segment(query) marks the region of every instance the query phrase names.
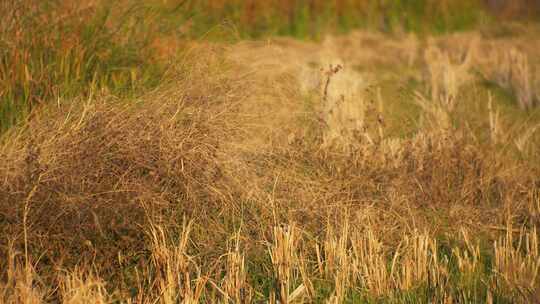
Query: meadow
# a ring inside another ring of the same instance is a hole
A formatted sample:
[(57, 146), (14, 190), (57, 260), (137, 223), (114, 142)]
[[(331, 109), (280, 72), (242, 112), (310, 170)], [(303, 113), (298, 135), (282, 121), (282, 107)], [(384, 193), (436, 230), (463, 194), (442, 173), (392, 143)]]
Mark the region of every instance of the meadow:
[(90, 2), (21, 0), (0, 2), (0, 9), (10, 17), (0, 21), (0, 303), (536, 303), (540, 297), (540, 256), (538, 227), (540, 223), (540, 34), (536, 5), (526, 0), (500, 6), (497, 1), (247, 1), (234, 0)]

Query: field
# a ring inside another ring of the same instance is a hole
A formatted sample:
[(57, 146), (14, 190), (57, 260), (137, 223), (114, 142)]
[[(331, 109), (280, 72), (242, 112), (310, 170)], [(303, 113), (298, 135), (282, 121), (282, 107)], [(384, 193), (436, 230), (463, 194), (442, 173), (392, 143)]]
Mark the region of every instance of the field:
[(26, 0), (0, 3), (0, 9), (12, 14), (0, 21), (0, 269), (0, 303), (530, 303), (540, 300), (540, 103), (540, 25), (531, 1), (517, 1), (505, 8), (492, 7), (480, 1), (394, 1), (309, 1), (120, 1), (114, 5), (92, 0), (83, 8), (76, 2)]

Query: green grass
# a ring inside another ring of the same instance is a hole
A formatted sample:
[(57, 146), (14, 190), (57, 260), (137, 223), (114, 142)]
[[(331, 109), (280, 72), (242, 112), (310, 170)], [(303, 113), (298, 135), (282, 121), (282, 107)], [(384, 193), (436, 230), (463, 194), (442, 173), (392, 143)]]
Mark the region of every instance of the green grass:
[[(31, 1), (14, 2), (9, 8), (13, 13), (5, 23), (0, 32), (0, 83), (3, 87), (0, 91), (0, 133), (28, 115), (35, 106), (53, 101), (58, 98), (75, 98), (97, 93), (104, 89), (117, 96), (129, 96), (143, 92), (149, 88), (158, 84), (165, 66), (153, 58), (149, 44), (156, 33), (156, 13), (149, 7), (134, 3), (122, 8), (103, 2), (95, 7), (83, 8), (73, 8), (59, 1), (45, 2)], [(24, 11), (18, 14), (18, 10)]]

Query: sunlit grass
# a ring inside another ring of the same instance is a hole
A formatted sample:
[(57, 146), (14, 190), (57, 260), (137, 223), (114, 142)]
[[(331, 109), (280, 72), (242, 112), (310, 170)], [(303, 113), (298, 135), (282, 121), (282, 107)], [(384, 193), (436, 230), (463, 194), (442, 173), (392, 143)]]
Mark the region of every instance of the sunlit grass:
[[(532, 303), (540, 296), (540, 253), (538, 245), (540, 218), (540, 108), (522, 101), (539, 93), (534, 85), (539, 40), (532, 25), (503, 36), (476, 31), (455, 35), (441, 33), (475, 25), (477, 19), (451, 15), (474, 4), (464, 1), (397, 1), (385, 8), (368, 1), (289, 2), (207, 1), (124, 1), (113, 6), (98, 1), (81, 8), (77, 3), (24, 1), (2, 5), (13, 10), (13, 18), (0, 20), (1, 32), (2, 122), (3, 133), (0, 142), (0, 232), (0, 284), (0, 302), (13, 303), (395, 303)], [(508, 44), (520, 50), (519, 60), (500, 60), (493, 51), (506, 51)], [(241, 40), (278, 34), (314, 39), (271, 38), (252, 41)], [(504, 65), (521, 61), (519, 76)], [(339, 32), (360, 26), (372, 31)]]

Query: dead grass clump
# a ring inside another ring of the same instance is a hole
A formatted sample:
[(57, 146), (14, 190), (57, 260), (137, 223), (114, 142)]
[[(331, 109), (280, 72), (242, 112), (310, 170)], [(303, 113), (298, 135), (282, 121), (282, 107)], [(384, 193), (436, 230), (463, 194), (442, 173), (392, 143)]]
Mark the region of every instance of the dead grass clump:
[(430, 98), (425, 97), (422, 93), (416, 91), (414, 101), (419, 105), (427, 116), (427, 121), (429, 125), (425, 126), (439, 131), (446, 132), (452, 129), (453, 124), (452, 119), (452, 115), (457, 108), (457, 104), (461, 97), (460, 94), (463, 86), (472, 80), (471, 67), (476, 51), (477, 40), (473, 38), (466, 49), (466, 52), (459, 52), (459, 56), (451, 56), (450, 51), (441, 49), (432, 38), (428, 42), (428, 46), (424, 53), (424, 61), (427, 68), (427, 81), (429, 84)]
[(445, 133), (451, 131), (453, 127), (452, 115), (451, 111), (452, 111), (455, 105), (452, 99), (447, 99), (443, 102), (438, 99), (429, 99), (419, 92), (415, 92), (415, 97), (414, 102), (422, 109), (424, 116), (422, 116), (422, 120), (420, 122), (424, 128), (433, 130), (437, 132)]
[(299, 270), (298, 241), (296, 235), (297, 231), (294, 225), (284, 225), (273, 228), (273, 243), (269, 245), (268, 249), (272, 264), (273, 272), (274, 287), (270, 294), (270, 303), (289, 303), (295, 301), (296, 298), (303, 297), (307, 287), (303, 284), (296, 283), (301, 280), (301, 275)]
[[(154, 281), (150, 284), (150, 288), (157, 288), (155, 294), (159, 303), (168, 304), (176, 303), (180, 302), (185, 303), (199, 303), (201, 297), (204, 291), (207, 279), (203, 277), (199, 267), (195, 262), (193, 258), (188, 255), (189, 236), (191, 227), (191, 222), (186, 223), (185, 220), (180, 234), (179, 241), (171, 243), (171, 237), (166, 234), (162, 227), (158, 226), (153, 226), (150, 231), (151, 249), (152, 254), (151, 257), (152, 265), (149, 274), (153, 276)], [(150, 290), (148, 294), (153, 294)]]
[[(38, 256), (45, 254), (47, 263), (73, 265), (85, 260), (91, 261), (96, 257), (107, 265), (99, 270), (111, 274), (105, 268), (116, 267), (114, 262), (118, 252), (135, 252), (144, 246), (144, 238), (140, 228), (147, 220), (164, 211), (170, 216), (184, 213), (194, 216), (218, 212), (224, 194), (217, 189), (222, 178), (218, 155), (222, 142), (235, 132), (233, 116), (234, 103), (241, 100), (241, 82), (225, 79), (223, 68), (209, 57), (204, 60), (205, 64), (194, 64), (169, 85), (165, 85), (160, 91), (143, 97), (144, 103), (128, 104), (121, 101), (99, 99), (77, 102), (41, 113), (23, 129), (14, 130), (1, 144), (0, 150), (4, 160), (0, 166), (0, 213), (3, 219), (2, 234), (12, 236), (17, 248), (28, 248), (29, 255)], [(3, 246), (7, 240), (2, 238)]]
[(97, 277), (95, 274), (90, 273), (86, 274), (82, 269), (77, 269), (72, 272), (65, 275), (60, 285), (60, 290), (62, 301), (62, 303), (69, 304), (77, 304), (90, 303), (103, 304), (110, 303), (111, 300), (105, 288), (105, 282)]
[(509, 47), (502, 51), (498, 50), (493, 50), (489, 52), (486, 61), (481, 68), (484, 77), (502, 87), (514, 93), (519, 107), (524, 110), (529, 110), (535, 107), (539, 103), (538, 94), (534, 89), (535, 79), (529, 63), (529, 59), (527, 55), (514, 47)]
[(324, 124), (323, 147), (330, 147), (334, 146), (342, 148), (348, 149), (363, 142), (373, 143), (373, 141), (365, 129), (364, 122), (366, 107), (365, 101), (363, 97), (367, 84), (361, 75), (345, 68), (344, 66), (338, 64), (334, 66), (330, 65), (328, 69), (323, 72), (325, 76), (321, 84), (322, 92), (322, 121)]
[(514, 229), (509, 226), (505, 235), (494, 243), (494, 266), (495, 284), (496, 288), (502, 289), (507, 293), (514, 294), (521, 303), (529, 303), (538, 299), (540, 288), (540, 280), (539, 276), (540, 266), (540, 253), (538, 245), (538, 235), (536, 229), (528, 230), (520, 229), (518, 239), (514, 239)]
[(324, 265), (324, 277), (332, 282), (333, 282), (333, 292), (329, 299), (329, 303), (341, 303), (345, 300), (348, 290), (354, 285), (353, 268), (353, 261), (350, 252), (350, 233), (348, 220), (345, 220), (340, 230), (334, 229), (329, 225), (327, 229), (325, 239), (323, 245), (322, 244), (324, 256), (322, 258), (319, 254), (318, 257), (319, 265)]
[(509, 60), (510, 70), (510, 82), (512, 90), (515, 92), (520, 108), (525, 109), (530, 109), (536, 105), (535, 95), (532, 89), (530, 68), (527, 56), (515, 49), (511, 49), (508, 54), (507, 60)]
[(447, 266), (448, 260), (440, 260), (438, 249), (437, 241), (426, 233), (422, 233), (415, 231), (409, 236), (405, 236), (403, 242), (403, 253), (400, 261), (396, 262), (399, 266), (397, 283), (400, 290), (409, 290), (415, 287), (426, 285), (435, 290), (443, 291), (447, 288), (448, 272)]
[(465, 290), (468, 286), (472, 286), (482, 278), (483, 267), (480, 249), (478, 242), (474, 243), (471, 239), (471, 235), (462, 228), (461, 233), (464, 245), (463, 248), (458, 247), (452, 248), (452, 255), (456, 260), (458, 269), (459, 269), (460, 284)]
[(240, 248), (240, 232), (237, 232), (234, 237), (234, 243), (231, 249), (229, 248), (226, 258), (226, 270), (224, 278), (222, 279), (220, 292), (222, 293), (223, 298), (223, 302), (246, 303), (251, 303), (253, 296), (253, 290), (248, 281), (248, 275), (246, 267), (245, 255)]
[[(354, 273), (359, 284), (372, 296), (376, 298), (383, 297), (391, 294), (395, 291), (395, 287), (393, 281), (396, 260), (392, 258), (392, 264), (388, 269), (387, 252), (383, 244), (374, 230), (369, 226), (363, 231), (355, 231), (352, 235), (352, 245)], [(399, 248), (395, 250), (399, 251)]]
[(326, 301), (333, 303), (342, 303), (354, 295), (362, 295), (374, 300), (389, 299), (400, 299), (402, 293), (425, 288), (436, 297), (442, 297), (452, 294), (448, 291), (450, 274), (448, 266), (448, 257), (440, 257), (437, 241), (426, 233), (421, 233), (414, 231), (400, 233), (400, 241), (391, 244), (380, 240), (382, 236), (368, 223), (362, 223), (355, 227), (349, 227), (348, 219), (344, 221), (341, 229), (328, 228), (324, 241), (320, 240), (323, 249), (316, 248), (319, 274), (331, 282), (334, 291)]
[(536, 131), (540, 129), (540, 124), (539, 124), (528, 127), (520, 136), (519, 136), (514, 139), (514, 142), (515, 146), (522, 155), (526, 155), (526, 153), (530, 151), (529, 150), (531, 139), (536, 132)]
[(532, 190), (528, 192), (527, 205), (527, 213), (529, 216), (532, 223), (536, 226), (540, 225), (540, 189), (532, 189)]
[(317, 217), (318, 206), (362, 206), (373, 203), (382, 208), (392, 206), (399, 214), (408, 214), (407, 219), (414, 220), (416, 228), (423, 228), (422, 220), (430, 221), (438, 217), (417, 214), (411, 215), (412, 210), (421, 210), (428, 207), (444, 217), (442, 224), (449, 228), (444, 222), (453, 221), (467, 226), (473, 223), (481, 222), (480, 217), (491, 222), (496, 218), (487, 219), (491, 208), (500, 208), (507, 198), (524, 199), (523, 195), (508, 190), (522, 183), (528, 184), (527, 179), (514, 179), (511, 173), (505, 171), (504, 178), (500, 177), (501, 171), (505, 167), (498, 161), (476, 149), (469, 137), (448, 133), (431, 132), (419, 134), (412, 139), (396, 141), (394, 145), (398, 153), (385, 155), (385, 151), (378, 144), (361, 149), (352, 154), (342, 154), (323, 151), (312, 151), (308, 148), (296, 157), (311, 174), (307, 177), (301, 168), (295, 173), (294, 161), (286, 163), (290, 177), (282, 176), (282, 183), (291, 183), (285, 188), (288, 192), (278, 192), (281, 200), (293, 201), (301, 196), (306, 203), (298, 207), (302, 210), (310, 210), (302, 216)]
[(18, 303), (29, 304), (39, 304), (43, 302), (47, 295), (47, 288), (41, 284), (35, 270), (34, 265), (19, 252), (17, 252), (12, 248), (8, 246), (5, 259), (1, 265), (2, 267), (2, 273), (0, 273), (0, 302), (8, 304), (14, 304)]
[(474, 54), (476, 42), (473, 40), (470, 45), (464, 58), (460, 58), (460, 62), (456, 63), (451, 62), (449, 53), (435, 45), (434, 41), (429, 41), (428, 46), (424, 54), (424, 60), (427, 67), (427, 75), (430, 86), (431, 98), (434, 102), (440, 103), (447, 111), (451, 111), (455, 108), (455, 104), (460, 89), (463, 85), (471, 80), (470, 70)]
[(492, 144), (496, 144), (501, 140), (502, 132), (500, 125), (500, 110), (498, 109), (494, 109), (492, 94), (490, 93), (489, 92), (488, 99), (488, 109), (490, 137)]

